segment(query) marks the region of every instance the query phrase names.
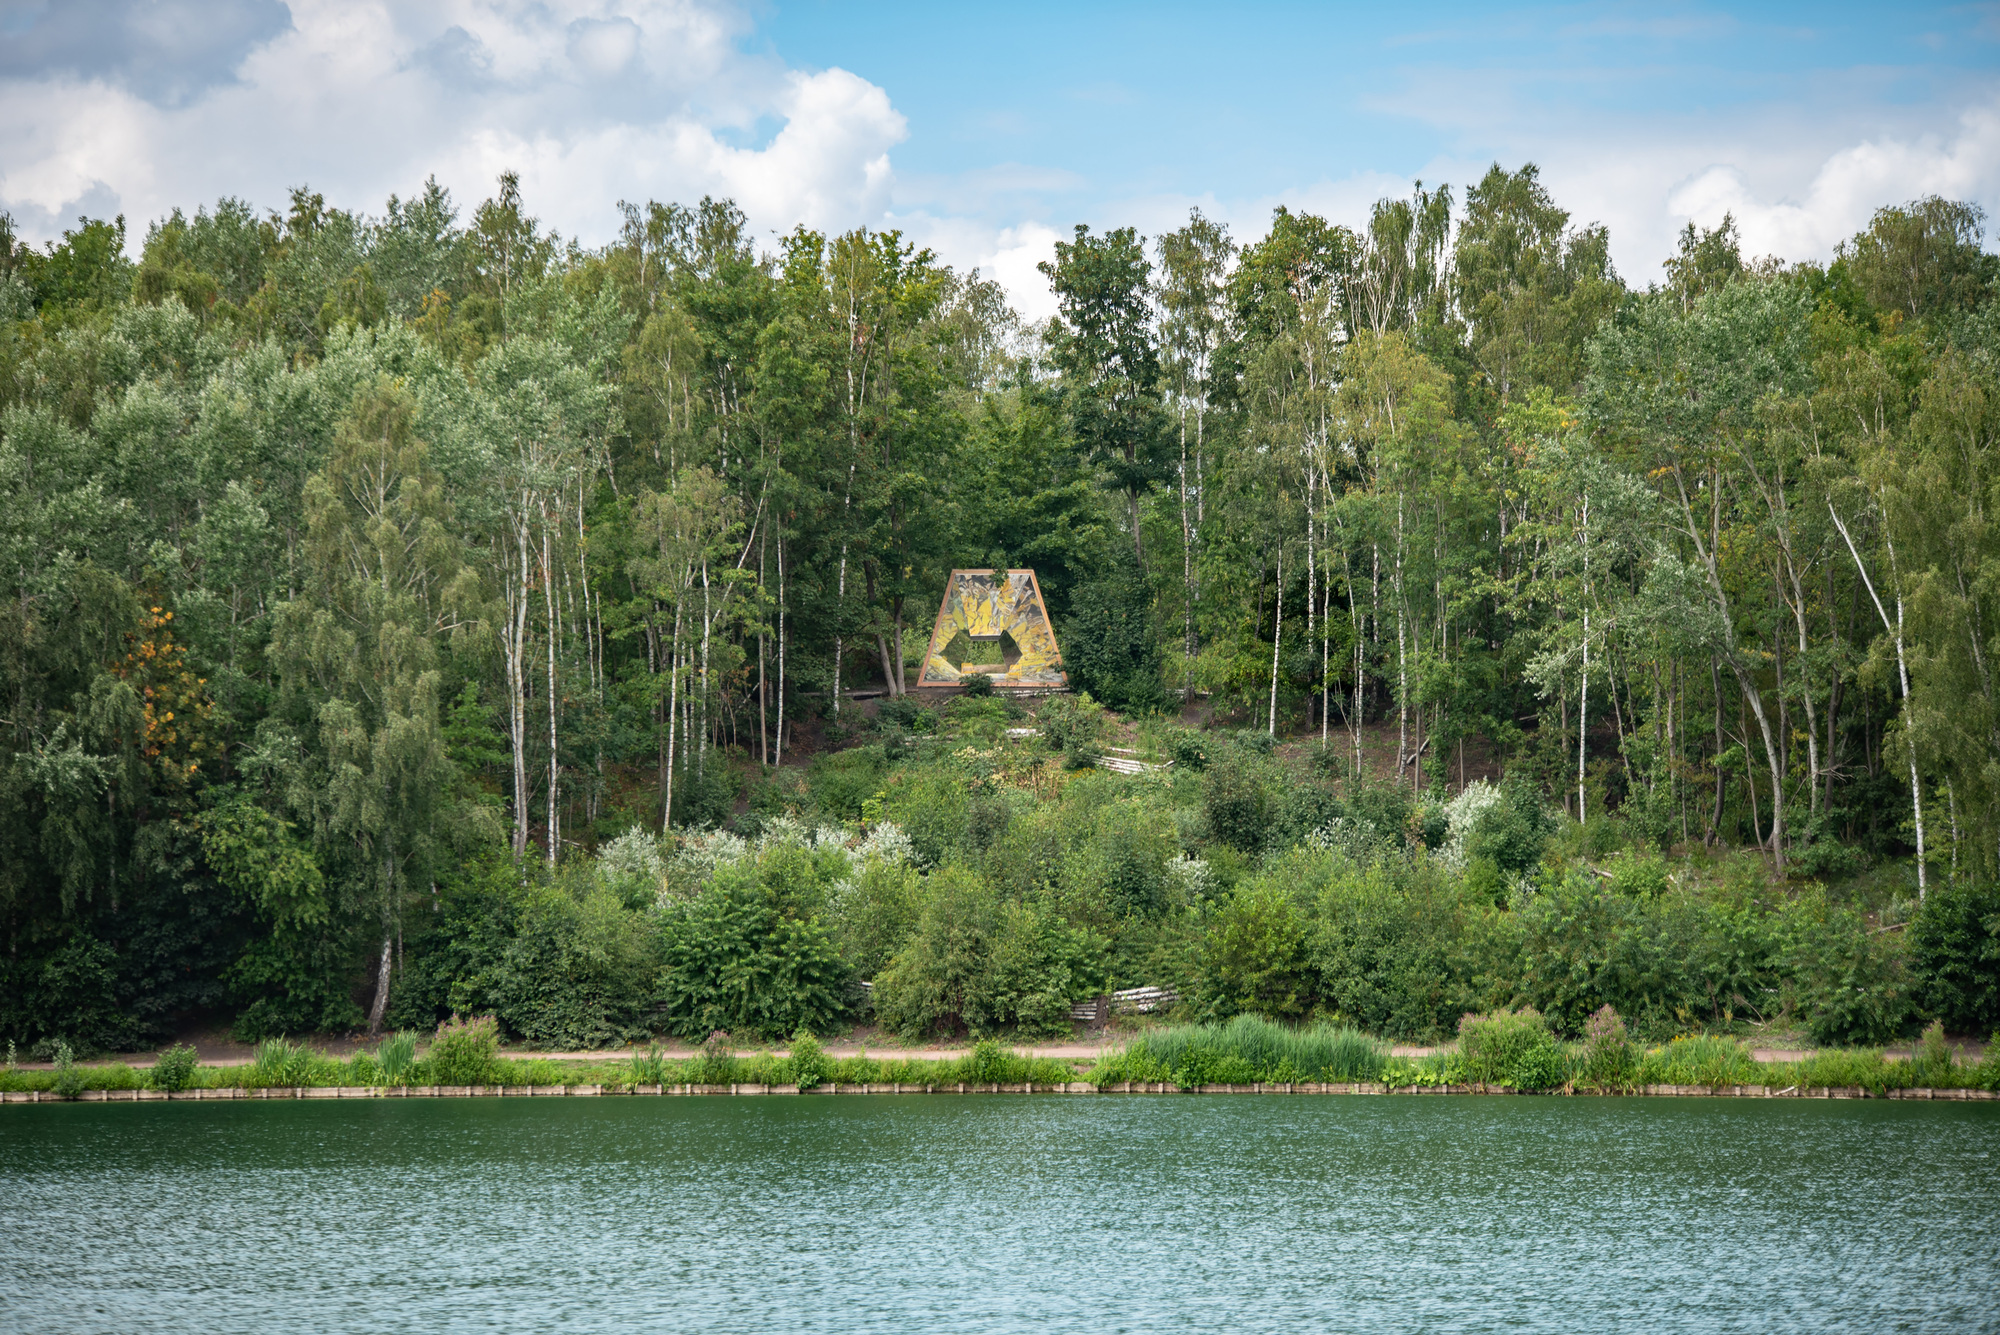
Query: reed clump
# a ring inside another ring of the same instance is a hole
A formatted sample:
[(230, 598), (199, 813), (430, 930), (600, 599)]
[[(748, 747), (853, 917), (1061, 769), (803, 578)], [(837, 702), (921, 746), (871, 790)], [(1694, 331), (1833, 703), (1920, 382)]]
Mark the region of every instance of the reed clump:
[(1350, 1028), (1321, 1024), (1294, 1028), (1252, 1015), (1241, 1015), (1223, 1024), (1172, 1025), (1146, 1031), (1121, 1051), (1100, 1059), (1088, 1077), (1100, 1085), (1124, 1081), (1171, 1082), (1184, 1089), (1210, 1084), (1322, 1082), (1329, 1083), (1371, 1082), (1380, 1079), (1388, 1056), (1385, 1044)]

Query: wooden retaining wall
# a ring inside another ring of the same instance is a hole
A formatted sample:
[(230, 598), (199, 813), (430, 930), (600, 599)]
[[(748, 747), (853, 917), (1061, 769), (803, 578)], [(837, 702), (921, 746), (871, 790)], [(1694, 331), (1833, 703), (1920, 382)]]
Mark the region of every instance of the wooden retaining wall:
[[(447, 1086), (208, 1088), (169, 1092), (148, 1089), (83, 1091), (77, 1102), (223, 1101), (253, 1099), (369, 1099), (373, 1098), (760, 1095), (796, 1095), (802, 1092), (795, 1085), (723, 1084), (609, 1086), (587, 1084), (566, 1086)], [(1187, 1092), (1170, 1083), (1121, 1082), (1101, 1087), (1085, 1081), (1062, 1084), (980, 1084), (924, 1085), (900, 1083), (826, 1084), (805, 1092), (809, 1094), (1026, 1093), (1243, 1094), (1426, 1095), (1515, 1095), (1514, 1089), (1473, 1085), (1391, 1087), (1366, 1083), (1319, 1083), (1208, 1085)], [(2000, 1093), (1986, 1090), (1913, 1088), (1873, 1093), (1861, 1087), (1801, 1089), (1797, 1087), (1648, 1085), (1629, 1091), (1633, 1096), (1931, 1100), (1946, 1101), (1995, 1101)], [(5, 1103), (62, 1102), (52, 1091), (19, 1091), (0, 1094)]]

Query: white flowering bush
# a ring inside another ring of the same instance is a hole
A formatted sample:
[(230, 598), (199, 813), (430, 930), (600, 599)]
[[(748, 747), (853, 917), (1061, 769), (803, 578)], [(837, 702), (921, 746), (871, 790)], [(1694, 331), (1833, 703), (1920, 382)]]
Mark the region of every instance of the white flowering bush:
[(1448, 826), (1445, 840), (1434, 856), (1453, 869), (1461, 869), (1465, 866), (1467, 838), (1486, 815), (1504, 801), (1501, 788), (1484, 780), (1476, 780), (1468, 785), (1445, 806)]
[(1200, 904), (1216, 895), (1217, 882), (1213, 868), (1206, 860), (1184, 854), (1165, 863), (1163, 873), (1170, 888), (1185, 904)]

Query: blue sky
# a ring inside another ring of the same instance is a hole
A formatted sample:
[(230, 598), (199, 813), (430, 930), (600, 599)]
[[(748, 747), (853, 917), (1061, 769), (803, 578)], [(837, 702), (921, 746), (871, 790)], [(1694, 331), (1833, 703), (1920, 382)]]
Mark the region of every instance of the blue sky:
[(375, 5), (344, 0), (91, 0), (86, 5), (0, 0), (0, 121), (0, 201), (31, 235), (47, 235), (80, 210), (145, 218), (231, 192), (272, 207), (304, 180), (347, 206), (378, 210), (390, 190), (407, 194), (431, 171), (469, 203), (508, 165), (522, 171), (529, 201), (553, 225), (593, 243), (611, 235), (617, 199), (733, 194), (760, 227), (889, 225), (1003, 279), (1030, 316), (1047, 305), (1032, 266), (1074, 221), (1162, 230), (1198, 206), (1250, 240), (1280, 202), (1351, 222), (1416, 178), (1463, 187), (1491, 162), (1534, 161), (1577, 222), (1604, 221), (1627, 279), (1648, 281), (1683, 222), (1736, 214), (1752, 253), (1823, 257), (1876, 206), (1935, 190), (2000, 208), (2000, 7), (1955, 5), (1229, 6), (1019, 3), (993, 7), (771, 0), (747, 8), (701, 0), (461, 0)]

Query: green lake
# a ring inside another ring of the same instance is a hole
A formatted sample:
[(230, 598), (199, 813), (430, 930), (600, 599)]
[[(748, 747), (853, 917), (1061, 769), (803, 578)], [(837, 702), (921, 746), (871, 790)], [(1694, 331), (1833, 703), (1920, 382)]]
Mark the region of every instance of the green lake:
[(662, 1331), (1963, 1331), (2000, 1329), (2000, 1104), (1484, 1097), (880, 1095), (44, 1105), (0, 1109), (0, 1329), (43, 1332)]

